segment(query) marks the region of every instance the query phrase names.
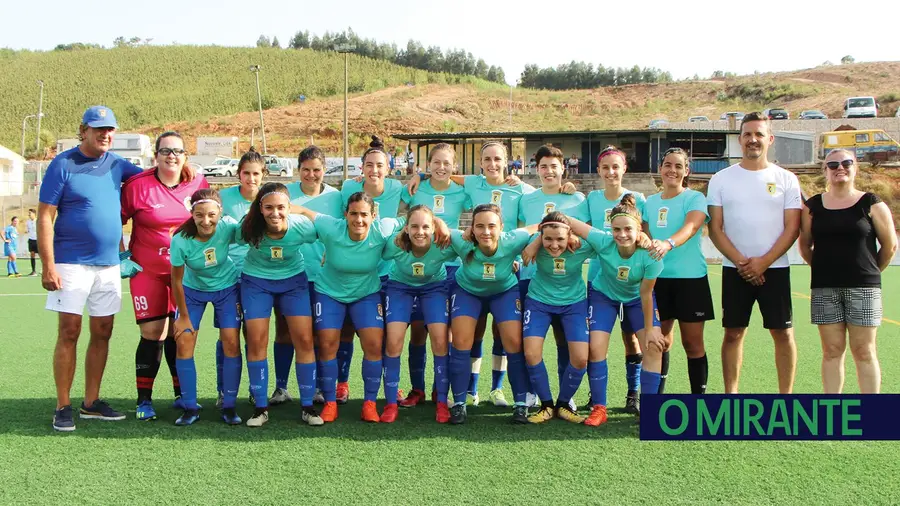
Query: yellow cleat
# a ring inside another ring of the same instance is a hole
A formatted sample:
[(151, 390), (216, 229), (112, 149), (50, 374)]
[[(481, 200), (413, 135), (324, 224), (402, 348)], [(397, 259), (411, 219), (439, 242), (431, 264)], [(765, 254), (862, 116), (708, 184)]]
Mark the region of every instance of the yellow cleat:
[(581, 424), (585, 422), (585, 417), (582, 416), (573, 411), (567, 406), (562, 406), (557, 409), (556, 413), (556, 417), (561, 419), (572, 423)]
[(547, 407), (541, 409), (534, 414), (528, 417), (528, 422), (533, 424), (537, 424), (546, 422), (554, 418), (554, 409)]

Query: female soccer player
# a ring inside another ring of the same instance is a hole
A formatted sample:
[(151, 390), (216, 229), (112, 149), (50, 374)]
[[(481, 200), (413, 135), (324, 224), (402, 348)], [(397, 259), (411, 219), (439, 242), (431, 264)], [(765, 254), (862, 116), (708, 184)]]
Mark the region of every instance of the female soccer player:
[[(597, 155), (597, 171), (603, 182), (604, 189), (590, 192), (585, 200), (571, 215), (600, 229), (611, 230), (610, 217), (613, 209), (625, 195), (633, 195), (637, 210), (642, 213), (646, 199), (643, 194), (622, 187), (622, 180), (627, 168), (625, 153), (613, 146), (608, 146)], [(625, 411), (636, 414), (639, 410), (638, 391), (640, 384), (642, 357), (639, 344), (634, 332), (625, 325), (623, 320), (621, 327), (626, 356), (626, 378), (628, 390), (625, 402)], [(600, 269), (600, 263), (592, 259), (589, 265), (588, 280), (594, 280)]]
[(141, 335), (135, 355), (138, 398), (136, 416), (138, 420), (154, 420), (157, 416), (152, 404), (153, 385), (160, 366), (162, 347), (171, 373), (176, 400), (174, 406), (178, 409), (184, 409), (176, 367), (176, 342), (172, 338), (174, 330), (172, 325), (175, 309), (171, 288), (170, 244), (172, 231), (191, 217), (190, 199), (194, 192), (210, 186), (200, 174), (192, 180), (182, 137), (174, 132), (165, 132), (158, 137), (155, 144), (156, 166), (127, 180), (122, 189), (122, 223), (132, 220), (132, 229), (129, 250), (120, 254), (124, 277), (131, 277), (130, 288), (136, 319)]
[(216, 324), (225, 354), (222, 417), (226, 424), (236, 425), (242, 422), (234, 410), (242, 366), (239, 338), (241, 323), (239, 299), (238, 271), (227, 254), (240, 224), (229, 217), (222, 218), (222, 207), (218, 192), (212, 189), (200, 189), (193, 194), (190, 201), (192, 215), (173, 234), (170, 250), (172, 269), (172, 290), (177, 310), (174, 336), (177, 346), (176, 367), (181, 387), (184, 412), (176, 421), (176, 425), (191, 425), (199, 419), (199, 407), (197, 403), (197, 375), (194, 354), (199, 327), (208, 302), (213, 305)]
[(380, 421), (389, 423), (395, 421), (397, 416), (396, 391), (400, 376), (400, 357), (406, 332), (413, 315), (413, 305), (416, 300), (424, 322), (431, 336), (437, 401), (436, 420), (440, 423), (447, 423), (450, 417), (447, 401), (449, 385), (447, 377), (448, 358), (447, 353), (449, 313), (445, 263), (458, 257), (452, 248), (441, 249), (433, 242), (433, 235), (440, 221), (427, 206), (419, 204), (412, 207), (407, 214), (407, 223), (394, 239), (386, 244), (383, 257), (394, 261), (386, 287), (385, 303), (386, 339), (384, 363), (385, 375), (384, 381), (386, 405)]
[(247, 365), (256, 408), (254, 415), (246, 422), (249, 427), (260, 427), (268, 421), (268, 367), (267, 354), (270, 316), (274, 307), (284, 316), (295, 350), (295, 364), (301, 403), (301, 420), (310, 425), (323, 425), (323, 421), (313, 406), (316, 368), (313, 339), (309, 284), (305, 271), (305, 260), (300, 249), (303, 244), (314, 242), (317, 237), (315, 228), (310, 220), (303, 216), (290, 215), (290, 194), (283, 184), (273, 182), (263, 185), (241, 226), (240, 239), (250, 246), (243, 268), (241, 279), (241, 299), (247, 330)]
[(703, 341), (704, 322), (715, 318), (707, 271), (706, 259), (701, 247), (703, 225), (708, 219), (706, 199), (703, 194), (687, 187), (687, 178), (690, 172), (688, 155), (682, 148), (671, 148), (665, 152), (660, 170), (664, 190), (647, 198), (643, 213), (644, 222), (648, 223), (651, 235), (655, 239), (650, 250), (652, 258), (665, 260), (664, 267), (655, 284), (655, 295), (659, 310), (662, 332), (666, 340), (666, 350), (663, 354), (662, 376), (659, 392), (664, 393), (669, 351), (674, 339), (674, 323), (678, 321), (683, 346), (687, 356), (689, 380), (692, 394), (704, 394), (708, 377), (708, 364)]
[[(590, 344), (588, 374), (593, 406), (592, 411), (584, 424), (598, 426), (607, 420), (606, 400), (608, 369), (606, 361), (610, 334), (621, 309), (623, 313), (623, 323), (635, 331), (639, 340), (644, 362), (641, 374), (641, 389), (646, 393), (658, 393), (664, 339), (661, 333), (653, 291), (655, 281), (663, 267), (663, 263), (652, 258), (647, 250), (638, 248), (638, 240), (641, 236), (641, 215), (636, 206), (634, 195), (625, 195), (619, 204), (614, 207), (610, 216), (610, 223), (615, 241), (599, 251), (600, 272), (591, 282), (593, 290), (589, 294)], [(573, 231), (585, 240), (588, 230), (580, 227), (572, 219)]]
[(4, 239), (4, 254), (8, 259), (7, 267), (8, 269), (8, 277), (19, 277), (22, 276), (18, 273), (16, 265), (16, 252), (18, 241), (18, 231), (17, 233), (18, 220), (17, 216), (13, 216), (10, 224), (4, 230), (3, 241)]

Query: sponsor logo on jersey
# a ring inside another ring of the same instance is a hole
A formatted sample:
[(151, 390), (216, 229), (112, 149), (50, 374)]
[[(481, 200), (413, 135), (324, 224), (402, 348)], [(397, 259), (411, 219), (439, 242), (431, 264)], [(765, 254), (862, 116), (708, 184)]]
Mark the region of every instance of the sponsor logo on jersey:
[(563, 275), (566, 273), (565, 260), (564, 258), (553, 258), (553, 274), (559, 275)]
[(544, 216), (551, 213), (551, 212), (555, 211), (556, 204), (552, 202), (549, 202), (544, 204), (544, 208), (543, 215)]
[(283, 247), (271, 246), (270, 249), (270, 256), (271, 260), (283, 260)]
[(434, 214), (443, 214), (445, 211), (444, 205), (445, 203), (445, 196), (441, 195), (434, 195), (433, 200), (433, 206), (432, 210)]
[(205, 266), (208, 267), (217, 266), (216, 250), (213, 246), (204, 250)]
[(491, 195), (490, 203), (499, 206), (501, 206), (503, 192), (500, 190), (492, 190)]
[(661, 207), (658, 212), (657, 221), (657, 228), (667, 228), (667, 216), (670, 208), (665, 207)]
[(425, 264), (421, 262), (416, 262), (412, 264), (412, 270), (413, 276), (418, 277), (424, 277), (425, 272)]
[(491, 263), (483, 263), (483, 271), (482, 280), (495, 280), (495, 264)]
[(617, 272), (617, 280), (624, 282), (628, 280), (630, 271), (630, 266), (619, 266)]

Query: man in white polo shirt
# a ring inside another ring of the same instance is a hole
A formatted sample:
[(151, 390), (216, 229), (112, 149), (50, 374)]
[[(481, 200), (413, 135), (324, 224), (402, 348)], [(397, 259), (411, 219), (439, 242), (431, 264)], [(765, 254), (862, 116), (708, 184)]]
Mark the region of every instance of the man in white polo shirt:
[(798, 178), (790, 172), (767, 161), (767, 150), (774, 140), (769, 119), (760, 113), (749, 113), (741, 121), (740, 143), (742, 150), (742, 161), (721, 171), (711, 178), (708, 190), (709, 236), (723, 256), (722, 285), (723, 326), (725, 333), (722, 349), (722, 358), (725, 393), (737, 393), (743, 352), (743, 344), (754, 303), (758, 303), (763, 319), (763, 326), (770, 331), (775, 345), (775, 359), (780, 393), (791, 393), (796, 367), (796, 348), (792, 328), (792, 309), (789, 262), (786, 253), (798, 237), (802, 202)]

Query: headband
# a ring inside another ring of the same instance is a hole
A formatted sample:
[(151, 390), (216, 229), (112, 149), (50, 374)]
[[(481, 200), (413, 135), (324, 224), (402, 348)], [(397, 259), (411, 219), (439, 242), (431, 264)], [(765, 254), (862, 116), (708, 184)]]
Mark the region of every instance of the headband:
[(553, 225), (561, 227), (568, 229), (570, 229), (570, 225), (561, 222), (555, 221), (548, 221), (550, 222), (545, 222), (540, 224), (540, 228), (542, 229), (546, 226)]
[(639, 219), (632, 215), (628, 213), (616, 213), (610, 217), (610, 222), (614, 219), (618, 217), (626, 217), (630, 218), (640, 224), (641, 222)]
[(192, 209), (198, 205), (204, 203), (216, 203), (221, 209), (221, 204), (217, 201), (213, 199), (201, 199), (197, 201), (196, 201), (191, 204), (191, 209)]
[(274, 194), (284, 194), (283, 192), (277, 191), (271, 191), (262, 195), (259, 200), (260, 204), (261, 205), (262, 205), (262, 201), (269, 196), (273, 195)]

